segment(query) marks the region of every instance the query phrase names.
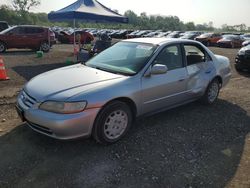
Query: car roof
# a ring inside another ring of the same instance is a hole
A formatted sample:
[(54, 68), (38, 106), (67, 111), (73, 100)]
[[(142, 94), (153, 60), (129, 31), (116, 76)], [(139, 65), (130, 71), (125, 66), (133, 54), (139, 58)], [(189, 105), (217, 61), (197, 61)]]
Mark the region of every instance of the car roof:
[(39, 28), (45, 28), (45, 29), (49, 27), (40, 26), (34, 25), (16, 25), (16, 27), (26, 27)]
[(122, 40), (126, 42), (131, 42), (146, 43), (156, 45), (160, 45), (168, 43), (178, 42), (182, 43), (181, 42), (185, 43), (186, 42), (198, 43), (195, 41), (183, 39), (169, 38), (133, 38), (135, 39), (130, 39)]

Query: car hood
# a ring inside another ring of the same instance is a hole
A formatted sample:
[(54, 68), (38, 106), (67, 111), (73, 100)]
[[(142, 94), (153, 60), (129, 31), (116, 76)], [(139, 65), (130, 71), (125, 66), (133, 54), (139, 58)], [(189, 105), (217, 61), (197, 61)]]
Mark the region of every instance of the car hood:
[(57, 69), (41, 74), (37, 76), (27, 83), (24, 88), (25, 92), (39, 102), (42, 102), (46, 100), (66, 101), (69, 98), (79, 93), (83, 93), (93, 89), (97, 87), (102, 87), (119, 81), (123, 78), (127, 78), (124, 76), (103, 71), (88, 67), (81, 64), (71, 66)]

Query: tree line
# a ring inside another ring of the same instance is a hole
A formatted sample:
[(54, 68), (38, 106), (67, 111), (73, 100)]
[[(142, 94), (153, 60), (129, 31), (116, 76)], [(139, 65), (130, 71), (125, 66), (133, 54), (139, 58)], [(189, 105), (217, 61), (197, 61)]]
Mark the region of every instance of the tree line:
[[(245, 24), (240, 24), (236, 26), (230, 26), (225, 24), (219, 29), (214, 27), (212, 22), (201, 24), (196, 24), (192, 22), (185, 23), (176, 16), (148, 15), (144, 12), (138, 15), (131, 10), (127, 10), (123, 15), (129, 18), (129, 24), (115, 24), (93, 23), (85, 23), (81, 21), (77, 21), (76, 24), (77, 27), (86, 28), (94, 28), (127, 29), (140, 29), (144, 30), (148, 29), (153, 30), (160, 30), (173, 31), (177, 30), (186, 31), (195, 31), (193, 30), (202, 31), (238, 31), (245, 32), (250, 29), (250, 28), (247, 28)], [(24, 0), (13, 0), (13, 4), (15, 2), (15, 6), (12, 7), (5, 5), (0, 6), (0, 17), (2, 21), (7, 21), (11, 25), (16, 25), (27, 24), (49, 26), (54, 26), (73, 27), (73, 22), (70, 21), (66, 22), (61, 22), (57, 23), (48, 21), (48, 14), (44, 13), (33, 13), (28, 10), (33, 6), (39, 5), (39, 1), (29, 0), (28, 1)], [(24, 1), (26, 4), (23, 4)]]

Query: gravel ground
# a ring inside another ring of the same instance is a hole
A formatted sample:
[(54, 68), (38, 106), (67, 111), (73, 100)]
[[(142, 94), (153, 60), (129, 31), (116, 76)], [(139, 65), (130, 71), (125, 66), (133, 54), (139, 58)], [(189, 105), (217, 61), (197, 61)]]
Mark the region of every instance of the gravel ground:
[[(33, 132), (23, 123), (18, 118), (14, 108), (17, 93), (26, 81), (38, 74), (58, 67), (67, 66), (66, 60), (73, 60), (72, 53), (72, 45), (56, 45), (53, 50), (42, 58), (36, 58), (35, 53), (30, 51), (11, 51), (4, 55), (5, 65), (11, 80), (0, 82), (0, 187), (120, 187), (124, 188), (131, 187), (198, 188), (203, 187), (222, 188), (220, 187), (250, 188), (250, 73), (244, 73), (239, 74), (233, 69), (233, 77), (227, 87), (221, 91), (218, 102), (212, 106), (204, 106), (196, 102), (146, 118), (137, 120), (132, 128), (124, 139), (113, 145), (104, 147), (97, 144), (91, 139), (81, 139), (70, 141), (58, 141)], [(238, 49), (230, 49), (210, 48), (217, 54), (225, 55), (233, 62)]]

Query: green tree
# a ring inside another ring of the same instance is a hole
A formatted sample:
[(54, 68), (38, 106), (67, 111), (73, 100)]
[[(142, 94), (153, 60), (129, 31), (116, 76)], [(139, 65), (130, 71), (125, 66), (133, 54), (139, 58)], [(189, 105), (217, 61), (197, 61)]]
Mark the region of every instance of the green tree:
[(40, 5), (41, 1), (40, 3), (40, 0), (12, 0), (12, 5), (16, 11), (20, 13), (21, 16), (22, 14), (22, 16), (26, 14), (28, 11), (29, 13), (30, 8)]
[(196, 28), (194, 22), (189, 22), (185, 24), (185, 27), (187, 31), (194, 31)]

